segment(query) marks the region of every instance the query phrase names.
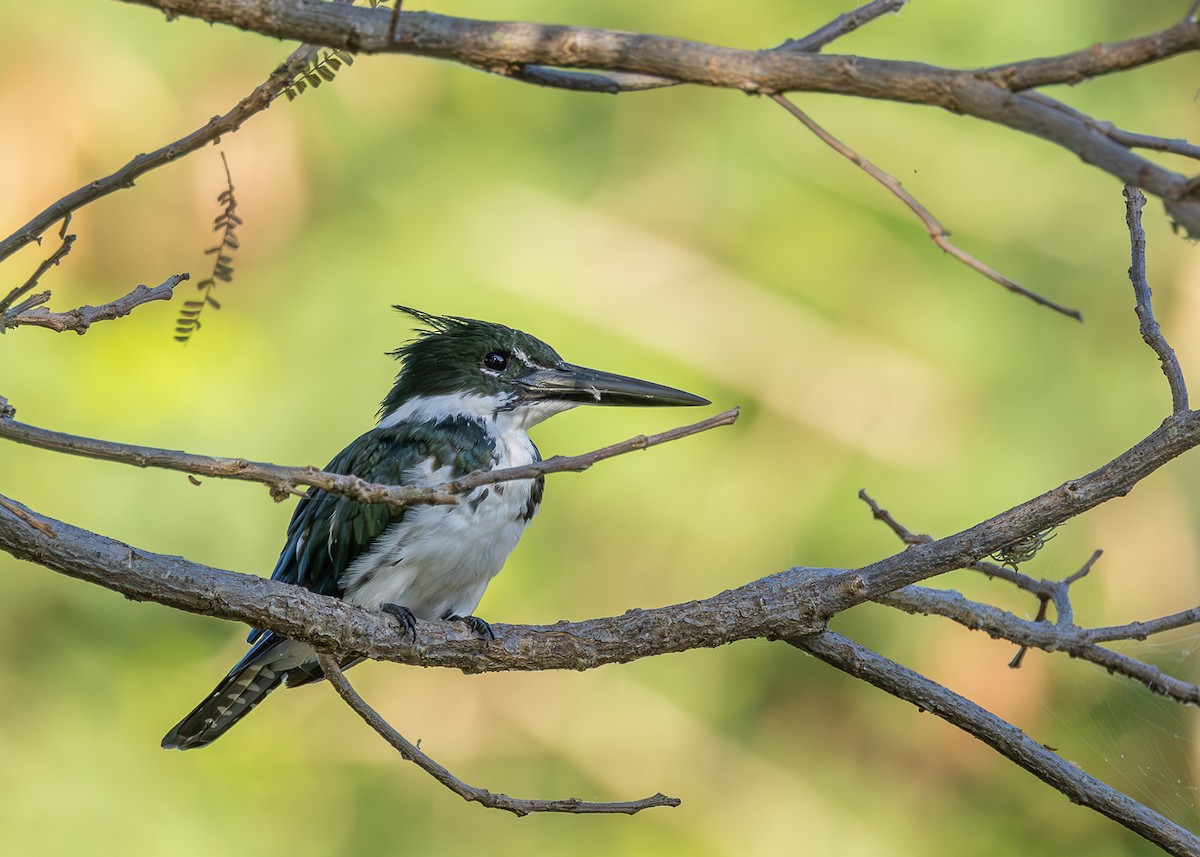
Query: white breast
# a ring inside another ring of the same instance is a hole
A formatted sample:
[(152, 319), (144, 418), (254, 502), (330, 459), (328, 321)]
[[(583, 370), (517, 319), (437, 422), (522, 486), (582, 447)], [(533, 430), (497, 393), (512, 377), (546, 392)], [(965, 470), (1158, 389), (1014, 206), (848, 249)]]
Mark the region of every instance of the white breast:
[[(533, 481), (523, 480), (480, 487), (455, 505), (411, 507), (403, 521), (388, 528), (367, 553), (354, 560), (341, 580), (347, 602), (370, 607), (391, 603), (408, 608), (419, 619), (440, 619), (450, 615), (467, 616), (475, 610), (489, 582), (500, 570), (525, 529)], [(492, 469), (526, 465), (536, 460), (536, 450), (522, 426), (483, 420), (497, 446)], [(435, 485), (450, 478), (449, 467), (433, 472), (427, 464), (407, 474), (406, 484)]]

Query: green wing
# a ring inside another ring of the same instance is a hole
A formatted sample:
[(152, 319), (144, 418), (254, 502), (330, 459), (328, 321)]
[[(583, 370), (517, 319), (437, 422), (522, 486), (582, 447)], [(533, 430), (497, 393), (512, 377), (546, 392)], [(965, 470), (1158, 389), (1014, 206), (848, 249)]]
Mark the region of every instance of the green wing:
[[(271, 578), (304, 587), (317, 593), (339, 597), (343, 594), (339, 582), (347, 569), (390, 525), (402, 522), (409, 509), (395, 509), (385, 504), (365, 504), (312, 487), (300, 501), (289, 524), (286, 541)], [(432, 423), (414, 423), (374, 429), (355, 440), (332, 460), (325, 470), (332, 473), (354, 475), (368, 481), (392, 485), (409, 484), (408, 472), (429, 457), (434, 470), (450, 465), (450, 479), (490, 465), (495, 445), (479, 421), (463, 418), (451, 418)], [(250, 634), (251, 643), (262, 634), (257, 629)]]

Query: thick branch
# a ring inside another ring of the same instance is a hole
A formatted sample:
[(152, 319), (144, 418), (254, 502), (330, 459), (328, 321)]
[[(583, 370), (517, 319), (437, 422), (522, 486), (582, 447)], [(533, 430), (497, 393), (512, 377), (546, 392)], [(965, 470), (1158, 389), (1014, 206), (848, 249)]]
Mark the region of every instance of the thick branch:
[(430, 487), (410, 486), (389, 486), (365, 481), (355, 476), (326, 472), (313, 467), (291, 467), (231, 458), (220, 458), (70, 435), (0, 418), (0, 437), (47, 450), (145, 467), (163, 468), (197, 475), (259, 482), (268, 486), (277, 500), (297, 491), (298, 486), (311, 486), (366, 503), (382, 503), (397, 508), (420, 504), (448, 505), (459, 502), (459, 496), (483, 485), (530, 478), (558, 472), (582, 472), (599, 461), (681, 439), (718, 427), (732, 425), (737, 419), (741, 409), (734, 408), (710, 418), (650, 436), (640, 435), (600, 449), (574, 456), (557, 456), (528, 466), (475, 472), (450, 482)]
[(112, 320), (129, 315), (138, 306), (152, 301), (172, 299), (175, 287), (181, 282), (189, 279), (187, 272), (170, 277), (160, 285), (152, 288), (140, 284), (130, 293), (118, 299), (98, 307), (88, 305), (65, 312), (52, 312), (42, 307), (18, 313), (14, 312), (4, 316), (0, 329), (26, 325), (38, 326), (61, 332), (71, 330), (81, 335), (87, 331), (90, 325), (99, 321)]
[[(36, 513), (11, 500), (0, 506), (0, 546), (13, 556), (120, 593), (133, 600), (154, 602), (189, 612), (228, 619), (271, 630), (324, 651), (417, 665), (456, 668), (468, 673), (502, 670), (586, 669), (671, 652), (714, 647), (746, 638), (778, 638), (817, 632), (823, 628), (811, 592), (817, 585), (824, 589), (844, 585), (827, 570), (789, 569), (703, 600), (649, 610), (632, 610), (615, 617), (542, 626), (491, 625), (499, 640), (484, 643), (460, 622), (417, 622), (418, 637), (414, 643), (389, 614), (352, 606), (341, 600), (271, 580), (219, 570), (181, 558), (144, 551)], [(52, 527), (53, 538), (32, 522)], [(6, 510), (15, 506), (24, 516)]]
[(822, 634), (788, 641), (793, 645), (841, 670), (939, 717), (972, 735), (1065, 795), (1072, 801), (1097, 811), (1157, 845), (1171, 854), (1192, 857), (1200, 853), (1200, 838), (1084, 772), (1028, 736), (1016, 727), (937, 683), (843, 637), (828, 631)]
[(468, 802), (476, 802), (485, 807), (508, 811), (519, 817), (538, 812), (550, 812), (580, 814), (623, 814), (632, 815), (646, 809), (665, 806), (676, 807), (681, 803), (679, 799), (668, 797), (659, 793), (647, 798), (632, 801), (612, 802), (591, 802), (576, 798), (551, 800), (515, 798), (467, 784), (426, 754), (416, 745), (409, 741), (363, 700), (346, 678), (337, 660), (329, 655), (318, 654), (323, 673), (348, 706), (407, 760), (415, 764), (441, 784)]
[(1163, 199), (1171, 215), (1193, 235), (1200, 235), (1200, 194), (1192, 194), (1186, 177), (1152, 163), (1077, 117), (1019, 93), (1023, 89), (1055, 83), (1074, 83), (1093, 76), (1125, 70), (1200, 48), (1200, 24), (1187, 20), (1155, 34), (1059, 56), (979, 70), (953, 70), (916, 63), (817, 54), (796, 50), (752, 51), (721, 47), (681, 39), (592, 28), (471, 20), (421, 12), (404, 12), (398, 38), (391, 38), (392, 10), (274, 0), (126, 0), (169, 12), (228, 24), (268, 35), (363, 52), (396, 52), (440, 58), (490, 70), (529, 65), (626, 72), (755, 93), (814, 91), (931, 105), (980, 118), (1054, 142), (1088, 162)]

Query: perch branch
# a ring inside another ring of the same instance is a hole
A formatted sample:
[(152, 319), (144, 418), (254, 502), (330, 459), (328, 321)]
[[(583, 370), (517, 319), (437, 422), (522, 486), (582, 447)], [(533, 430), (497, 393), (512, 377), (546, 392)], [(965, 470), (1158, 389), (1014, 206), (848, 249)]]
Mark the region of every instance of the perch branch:
[(674, 651), (716, 646), (742, 639), (795, 637), (821, 632), (828, 618), (853, 606), (946, 571), (965, 567), (1029, 532), (1039, 532), (1131, 490), (1145, 476), (1200, 442), (1200, 414), (1192, 412), (1170, 418), (1147, 438), (1102, 467), (968, 529), (930, 543), (912, 545), (899, 553), (856, 570), (787, 569), (700, 601), (649, 610), (636, 610), (608, 619), (531, 628), (493, 625), (503, 643), (482, 647), (474, 637), (441, 627), (446, 623), (420, 623), (420, 646), (398, 636), (389, 616), (270, 581), (217, 571), (179, 558), (154, 555), (41, 516), (59, 536), (52, 540), (9, 513), (0, 513), (0, 547), (56, 571), (110, 588), (137, 600), (150, 600), (191, 612), (242, 621), (330, 651), (422, 665), (451, 667), (471, 672), (510, 669), (584, 669)]
[(649, 436), (639, 435), (609, 446), (575, 456), (556, 456), (527, 466), (475, 472), (447, 483), (433, 486), (389, 486), (368, 482), (355, 476), (326, 472), (313, 467), (290, 467), (235, 458), (217, 458), (173, 450), (119, 443), (56, 432), (7, 419), (0, 419), (0, 438), (57, 452), (145, 467), (162, 468), (211, 477), (260, 482), (268, 486), (276, 500), (297, 493), (299, 486), (309, 486), (341, 495), (362, 503), (383, 503), (397, 509), (419, 504), (447, 505), (459, 502), (459, 496), (483, 485), (530, 478), (561, 472), (582, 472), (599, 461), (681, 439), (719, 427), (733, 425), (741, 410), (735, 408), (704, 420)]
[(336, 659), (326, 654), (318, 654), (322, 671), (339, 695), (353, 711), (390, 745), (398, 751), (402, 758), (415, 764), (442, 785), (468, 802), (476, 802), (485, 807), (508, 811), (519, 817), (539, 812), (550, 812), (580, 814), (633, 814), (646, 809), (665, 806), (676, 807), (681, 803), (679, 799), (665, 796), (660, 793), (639, 800), (618, 802), (590, 802), (575, 798), (552, 800), (515, 798), (467, 784), (438, 763), (409, 741), (363, 700), (346, 678)]

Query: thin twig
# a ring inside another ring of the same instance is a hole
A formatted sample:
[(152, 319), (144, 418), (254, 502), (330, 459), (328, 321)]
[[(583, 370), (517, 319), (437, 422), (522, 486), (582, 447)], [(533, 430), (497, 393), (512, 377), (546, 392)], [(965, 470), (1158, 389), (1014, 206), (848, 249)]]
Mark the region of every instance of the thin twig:
[(933, 242), (948, 254), (1007, 289), (1064, 315), (1082, 322), (1082, 315), (1078, 310), (1070, 309), (1027, 289), (997, 272), (950, 242), (948, 233), (936, 218), (893, 177), (830, 134), (790, 100), (780, 93), (774, 93), (770, 97), (803, 124), (823, 142), (864, 171), (886, 188), (918, 216)]
[(795, 40), (788, 40), (773, 50), (780, 51), (793, 51), (818, 52), (827, 45), (885, 14), (900, 11), (908, 0), (873, 0), (860, 7), (844, 14), (803, 38)]
[(1127, 183), (1122, 191), (1126, 201), (1126, 220), (1130, 236), (1131, 248), (1131, 265), (1128, 272), (1135, 294), (1135, 308), (1142, 337), (1157, 355), (1171, 391), (1173, 406), (1173, 413), (1178, 414), (1188, 410), (1188, 394), (1184, 378), (1177, 357), (1163, 335), (1153, 311), (1151, 292), (1146, 276), (1145, 235), (1141, 222), (1141, 213), (1145, 203), (1145, 198), (1140, 189)]
[(591, 802), (576, 798), (552, 800), (515, 798), (470, 785), (455, 776), (409, 741), (363, 700), (346, 678), (336, 659), (320, 652), (318, 657), (324, 674), (347, 705), (386, 741), (399, 752), (402, 758), (415, 764), (441, 784), (468, 802), (476, 802), (487, 808), (506, 810), (519, 817), (538, 812), (550, 812), (580, 814), (632, 814), (654, 807), (678, 807), (682, 802), (677, 798), (668, 797), (660, 793), (639, 800), (616, 802)]
[(210, 457), (180, 451), (118, 443), (47, 430), (8, 419), (0, 419), (0, 437), (47, 450), (145, 467), (154, 467), (213, 477), (259, 482), (268, 486), (277, 500), (295, 492), (298, 486), (308, 486), (345, 496), (362, 503), (382, 503), (397, 509), (420, 504), (448, 505), (459, 502), (460, 496), (482, 485), (531, 478), (559, 472), (581, 472), (599, 461), (677, 440), (735, 422), (741, 409), (735, 408), (705, 420), (649, 436), (640, 435), (600, 449), (574, 456), (556, 456), (527, 466), (475, 472), (442, 485), (397, 487), (368, 482), (355, 476), (332, 473), (309, 467), (289, 467), (241, 459)]
[(819, 635), (787, 640), (790, 644), (847, 673), (933, 714), (972, 735), (1027, 771), (1067, 796), (1071, 801), (1091, 808), (1133, 831), (1171, 854), (1192, 857), (1200, 853), (1200, 838), (1088, 774), (1025, 734), (1021, 730), (941, 685), (840, 635), (827, 631)]
[(1200, 608), (1149, 623), (1136, 623), (1116, 628), (1086, 629), (1073, 625), (1024, 619), (994, 606), (967, 599), (957, 592), (918, 586), (909, 586), (876, 598), (879, 603), (908, 613), (948, 618), (969, 629), (986, 633), (993, 638), (1006, 640), (1025, 648), (1035, 648), (1084, 660), (1143, 684), (1149, 690), (1181, 703), (1200, 706), (1200, 686), (1168, 675), (1150, 664), (1099, 645), (1105, 639), (1112, 641), (1145, 638), (1139, 634), (1147, 627), (1153, 633), (1200, 622)]
[(396, 0), (392, 12), (391, 20), (389, 24), (389, 40), (393, 42), (397, 41), (399, 32), (399, 27), (403, 3), (402, 0)]
[(895, 519), (887, 510), (883, 508), (872, 498), (867, 493), (864, 489), (860, 489), (857, 496), (869, 506), (875, 519), (884, 522), (905, 545), (925, 544), (933, 541), (932, 536), (925, 534), (914, 534)]
[[(1047, 617), (1048, 607), (1050, 600), (1048, 596), (1039, 596), (1039, 607), (1034, 620), (1035, 623), (1040, 623), (1045, 621)], [(1024, 644), (1019, 647), (1017, 652), (1007, 666), (1013, 669), (1019, 669), (1022, 665), (1025, 656), (1028, 650), (1029, 646)]]
[(1132, 132), (1117, 127), (1114, 123), (1094, 118), (1062, 102), (1036, 91), (1025, 91), (1023, 97), (1063, 113), (1083, 123), (1093, 130), (1127, 147), (1166, 152), (1192, 158), (1200, 159), (1200, 147), (1182, 138), (1166, 138)]
[(1152, 620), (1135, 622), (1124, 625), (1096, 628), (1088, 630), (1088, 638), (1096, 642), (1108, 642), (1122, 640), (1145, 640), (1151, 635), (1181, 628), (1200, 623), (1200, 606)]
[[(114, 173), (86, 184), (55, 202), (11, 235), (0, 241), (0, 262), (25, 245), (38, 239), (53, 223), (88, 204), (116, 191), (134, 186), (136, 179), (149, 171), (172, 162), (227, 134), (235, 132), (245, 121), (268, 107), (284, 90), (298, 73), (311, 62), (318, 49), (310, 45), (301, 45), (260, 85), (225, 114), (214, 118), (195, 131), (152, 152), (139, 155)], [(0, 302), (0, 313), (6, 307)]]
[[(51, 256), (44, 260), (27, 280), (22, 285), (12, 289), (4, 299), (0, 301), (0, 333), (6, 328), (3, 319), (15, 302), (34, 288), (42, 276), (52, 267), (58, 265), (61, 261), (71, 250), (73, 244), (77, 237), (75, 234), (68, 234), (63, 237), (60, 245)], [(21, 309), (27, 309), (49, 298), (48, 292), (40, 296), (40, 300), (25, 303)]]
[[(983, 630), (995, 637), (1001, 637), (1021, 646), (1008, 666), (1019, 669), (1028, 647), (1067, 652), (1143, 683), (1151, 690), (1183, 702), (1200, 704), (1200, 687), (1166, 675), (1151, 665), (1096, 645), (1100, 642), (1130, 639), (1145, 639), (1147, 635), (1200, 622), (1200, 607), (1155, 620), (1108, 628), (1086, 630), (1074, 625), (1073, 609), (1067, 592), (1070, 586), (1088, 574), (1104, 552), (1097, 549), (1081, 568), (1061, 581), (1037, 580), (1010, 567), (978, 561), (966, 567), (1010, 582), (1038, 597), (1039, 608), (1033, 624), (1051, 629), (1048, 638), (1042, 631), (1030, 632), (1028, 624), (1012, 614), (989, 605), (969, 601), (956, 593), (909, 586), (876, 597), (876, 601), (902, 610), (946, 616), (974, 630)], [(901, 540), (910, 545), (924, 543), (861, 490), (859, 496), (870, 505), (877, 519), (885, 522)], [(1056, 620), (1052, 625), (1044, 622), (1050, 602), (1055, 604)]]
[(9, 328), (25, 325), (44, 327), (59, 332), (71, 330), (81, 335), (87, 331), (91, 324), (101, 321), (112, 320), (129, 315), (136, 307), (149, 302), (160, 300), (171, 300), (176, 286), (189, 278), (189, 274), (181, 273), (170, 277), (158, 286), (151, 288), (140, 284), (127, 295), (100, 306), (87, 305), (64, 312), (51, 312), (43, 306), (26, 312), (19, 307), (3, 317), (3, 328)]
[[(1103, 552), (1097, 549), (1081, 568), (1061, 581), (1037, 580), (1010, 567), (978, 561), (967, 567), (1011, 583), (1035, 595), (1039, 601), (1039, 609), (1032, 624), (994, 606), (971, 601), (954, 592), (915, 586), (907, 586), (876, 597), (877, 602), (908, 612), (945, 616), (973, 630), (984, 631), (993, 637), (1002, 638), (1021, 646), (1008, 666), (1019, 669), (1028, 648), (1034, 647), (1053, 652), (1064, 652), (1144, 684), (1150, 690), (1180, 702), (1200, 705), (1200, 686), (1167, 675), (1156, 667), (1134, 658), (1102, 647), (1097, 643), (1144, 638), (1152, 634), (1200, 623), (1200, 607), (1154, 620), (1098, 629), (1082, 629), (1075, 625), (1068, 587), (1088, 574)], [(877, 519), (883, 521), (908, 545), (923, 543), (888, 512), (861, 491), (859, 497), (870, 505)], [(1053, 601), (1057, 613), (1055, 623), (1046, 623), (1047, 607)]]
[(740, 407), (736, 407), (701, 421), (669, 430), (650, 436), (639, 435), (621, 442), (580, 455), (568, 456), (557, 455), (530, 465), (487, 471), (478, 471), (444, 484), (440, 489), (455, 494), (467, 493), (477, 487), (497, 482), (525, 479), (561, 472), (583, 472), (599, 461), (673, 441), (716, 428), (734, 424), (740, 415)]

